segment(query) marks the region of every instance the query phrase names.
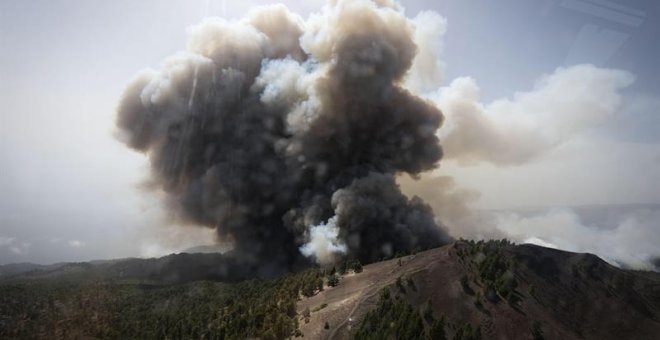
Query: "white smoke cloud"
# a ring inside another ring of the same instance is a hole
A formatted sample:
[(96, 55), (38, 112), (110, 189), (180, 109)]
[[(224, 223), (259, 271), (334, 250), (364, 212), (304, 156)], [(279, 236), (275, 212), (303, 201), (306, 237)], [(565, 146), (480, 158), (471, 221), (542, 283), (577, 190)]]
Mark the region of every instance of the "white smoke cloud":
[[(567, 68), (559, 68), (552, 74), (541, 77), (531, 91), (514, 93), (513, 99), (502, 98), (485, 105), (479, 101), (479, 88), (476, 81), (470, 78), (456, 78), (449, 86), (439, 89), (432, 98), (442, 110), (446, 118), (444, 126), (437, 131), (447, 159), (455, 161), (460, 166), (471, 166), (486, 162), (498, 166), (507, 166), (528, 164), (613, 117), (620, 111), (623, 104), (621, 90), (631, 84), (633, 76), (626, 71), (598, 68), (592, 65), (578, 65)], [(453, 178), (441, 170), (430, 174), (425, 174), (416, 180), (404, 176), (397, 178), (403, 192), (410, 196), (417, 195), (429, 204), (438, 218), (445, 224), (454, 237), (483, 239), (507, 236), (500, 230), (496, 229), (486, 215), (473, 213), (472, 207), (480, 198), (479, 190), (462, 188), (456, 185)]]
[[(267, 61), (255, 81), (253, 88), (263, 88), (260, 100), (265, 104), (272, 107), (293, 107), (291, 111), (287, 116), (287, 127), (289, 132), (296, 134), (304, 132), (317, 117), (321, 110), (321, 102), (314, 84), (318, 78), (325, 75), (327, 67), (313, 65), (309, 62), (301, 64), (291, 59)], [(309, 72), (310, 67), (319, 67), (318, 72)]]
[(203, 245), (208, 244), (210, 240), (216, 240), (217, 244), (230, 250), (231, 246), (225, 242), (218, 240), (214, 230), (198, 228), (182, 225), (173, 225), (159, 219), (154, 219), (154, 224), (146, 226), (139, 230), (136, 238), (146, 240), (139, 245), (139, 256), (148, 258), (164, 256), (173, 253), (178, 253), (188, 249)]
[(473, 212), (473, 205), (481, 198), (478, 190), (463, 188), (457, 185), (453, 177), (436, 173), (430, 173), (421, 175), (418, 179), (407, 176), (398, 176), (397, 181), (403, 193), (409, 197), (417, 196), (432, 207), (438, 223), (446, 226), (452, 236), (456, 238), (479, 239), (497, 238), (503, 236), (492, 228), (484, 227), (489, 224), (484, 217)]
[(557, 245), (550, 243), (536, 237), (531, 237), (521, 242), (524, 244), (532, 244), (540, 246), (549, 248), (560, 249)]
[(436, 96), (435, 100), (446, 116), (446, 123), (439, 133), (447, 158), (456, 160), (462, 165), (473, 165), (483, 162), (491, 163), (499, 166), (518, 165), (531, 161), (594, 127), (598, 126), (614, 116), (621, 111), (623, 103), (622, 90), (632, 84), (634, 76), (626, 71), (600, 68), (587, 64), (563, 68), (559, 68), (552, 74), (541, 77), (532, 91), (515, 93), (511, 99), (507, 98), (498, 99), (486, 105), (479, 101), (479, 87), (473, 78), (457, 78), (447, 87), (440, 89)]
[(563, 209), (539, 213), (529, 216), (522, 216), (516, 213), (499, 213), (495, 215), (495, 227), (510, 239), (516, 242), (531, 243), (576, 252), (588, 252), (596, 254), (613, 264), (645, 269), (654, 269), (654, 265), (650, 261), (659, 254), (658, 246), (660, 242), (660, 210), (640, 210), (624, 214), (615, 228), (608, 229), (594, 225), (585, 225), (575, 212), (569, 209)]
[[(312, 14), (306, 22), (305, 32), (300, 38), (301, 47), (312, 57), (321, 62), (332, 61), (338, 51), (336, 46), (337, 38), (349, 36), (353, 32), (360, 32), (377, 31), (379, 37), (386, 37), (391, 41), (401, 45), (396, 47), (398, 55), (394, 61), (402, 64), (390, 65), (394, 67), (407, 69), (411, 66), (404, 61), (414, 58), (415, 51), (414, 46), (408, 45), (414, 32), (414, 24), (403, 13), (399, 6), (391, 1), (373, 1), (360, 0), (356, 1), (336, 0), (331, 6), (327, 6), (320, 12)], [(374, 41), (373, 48), (360, 51), (361, 56), (365, 60), (355, 59), (348, 65), (353, 75), (366, 74), (375, 71), (370, 64), (363, 62), (368, 60), (373, 62), (385, 57), (378, 47), (378, 42)]]
[(167, 248), (157, 243), (150, 243), (146, 242), (140, 246), (140, 257), (145, 258), (152, 258), (164, 256), (170, 254), (177, 252), (175, 248)]
[(310, 241), (302, 246), (300, 250), (302, 254), (308, 257), (313, 257), (319, 264), (324, 265), (333, 263), (336, 259), (336, 255), (346, 253), (346, 245), (338, 239), (339, 229), (336, 225), (337, 219), (335, 215), (325, 223), (320, 223), (319, 225), (311, 226), (309, 230), (310, 236)]
[(443, 37), (446, 32), (447, 24), (447, 20), (435, 12), (429, 11), (421, 11), (412, 21), (415, 27), (414, 41), (417, 46), (417, 52), (404, 84), (407, 88), (416, 93), (425, 93), (436, 90), (442, 85), (444, 73), (445, 64), (440, 57), (443, 49)]
[(16, 255), (22, 255), (28, 253), (31, 243), (29, 242), (22, 242), (14, 237), (4, 237), (0, 236), (0, 247), (6, 247), (9, 252)]
[[(533, 163), (563, 145), (580, 138), (589, 144), (588, 132), (616, 118), (623, 110), (626, 103), (623, 91), (633, 83), (635, 77), (627, 71), (602, 68), (586, 64), (557, 69), (551, 74), (540, 77), (532, 90), (514, 93), (510, 98), (500, 98), (486, 104), (480, 101), (480, 89), (476, 80), (469, 77), (461, 77), (425, 97), (435, 102), (445, 115), (444, 125), (438, 131), (445, 154), (444, 161), (452, 164), (449, 172), (441, 170), (425, 174), (416, 180), (403, 175), (396, 179), (406, 196), (419, 196), (432, 207), (439, 221), (445, 225), (452, 236), (473, 239), (508, 238), (517, 242), (530, 243), (579, 252), (592, 252), (615, 264), (648, 269), (653, 268), (650, 259), (658, 255), (657, 244), (660, 244), (660, 213), (628, 214), (615, 229), (605, 229), (582, 223), (577, 214), (570, 210), (553, 211), (525, 217), (515, 213), (487, 213), (476, 211), (472, 208), (480, 199), (479, 187), (468, 189), (458, 186), (450, 175), (464, 167), (487, 164), (497, 167), (521, 166)], [(416, 40), (420, 51), (408, 76), (406, 86), (413, 91), (427, 93), (433, 81), (424, 81), (426, 76), (440, 83), (444, 66), (437, 54), (428, 53), (428, 41), (443, 38), (446, 22), (441, 18), (432, 16), (417, 19), (417, 35), (424, 35), (424, 27), (432, 27), (434, 21), (438, 35)], [(441, 51), (442, 42), (436, 42), (435, 51)], [(504, 196), (507, 189), (502, 187)]]

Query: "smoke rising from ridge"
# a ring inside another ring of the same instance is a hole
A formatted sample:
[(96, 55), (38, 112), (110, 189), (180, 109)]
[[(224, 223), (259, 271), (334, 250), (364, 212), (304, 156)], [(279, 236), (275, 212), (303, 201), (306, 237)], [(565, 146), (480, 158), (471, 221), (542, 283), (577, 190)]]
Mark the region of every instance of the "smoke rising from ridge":
[(369, 261), (419, 247), (436, 246), (448, 241), (449, 237), (434, 221), (431, 209), (416, 198), (410, 200), (401, 193), (393, 175), (404, 172), (415, 175), (436, 167), (443, 154), (436, 132), (443, 120), (440, 110), (433, 104), (412, 94), (401, 85), (416, 56), (415, 26), (397, 5), (386, 1), (334, 1), (305, 21), (281, 5), (257, 8), (241, 21), (208, 19), (190, 30), (188, 50), (166, 60), (161, 69), (142, 72), (127, 87), (119, 106), (117, 120), (118, 136), (127, 146), (148, 155), (151, 165), (152, 188), (165, 191), (168, 206), (176, 220), (215, 229), (220, 239), (233, 241), (233, 253), (259, 275), (271, 275), (294, 268), (309, 261), (300, 253), (300, 247), (313, 240), (312, 227), (336, 217), (339, 242), (346, 244), (347, 256)]
[[(446, 152), (445, 160), (453, 163), (452, 171), (483, 164), (499, 167), (523, 166), (537, 161), (560, 147), (586, 135), (595, 128), (619, 115), (625, 108), (624, 91), (634, 80), (634, 76), (626, 71), (602, 68), (586, 64), (562, 68), (540, 78), (532, 90), (517, 93), (511, 98), (504, 98), (485, 103), (479, 102), (479, 88), (476, 81), (470, 78), (459, 78), (434, 93), (426, 95), (434, 100), (446, 116), (446, 124), (437, 132)], [(616, 228), (608, 230), (597, 224), (591, 225), (582, 223), (577, 215), (569, 210), (550, 210), (527, 218), (515, 212), (490, 212), (476, 211), (472, 208), (479, 199), (479, 190), (462, 188), (456, 185), (451, 175), (455, 173), (445, 167), (444, 172), (425, 173), (418, 181), (402, 175), (397, 179), (405, 195), (416, 195), (425, 200), (442, 219), (452, 236), (475, 239), (507, 238), (517, 242), (529, 242), (577, 252), (593, 252), (615, 264), (642, 269), (654, 269), (651, 260), (659, 254), (656, 248), (657, 215), (627, 213)], [(590, 151), (617, 152), (606, 145), (592, 147)]]
[[(540, 77), (533, 89), (525, 92), (516, 92), (513, 98), (501, 98), (488, 103), (479, 102), (479, 86), (474, 79), (466, 77), (457, 78), (448, 85), (426, 95), (433, 100), (446, 116), (446, 123), (437, 133), (444, 147), (446, 160), (454, 162), (460, 167), (468, 167), (483, 164), (490, 164), (499, 167), (508, 167), (529, 164), (614, 117), (622, 110), (623, 104), (622, 90), (630, 85), (634, 79), (633, 75), (622, 70), (606, 69), (585, 64), (564, 68), (559, 68), (551, 74)], [(402, 175), (398, 179), (404, 193), (410, 196), (417, 195), (430, 204), (437, 215), (441, 217), (454, 237), (475, 238), (495, 238), (508, 236), (495, 228), (492, 223), (473, 213), (471, 206), (479, 199), (480, 194), (478, 190), (457, 187), (446, 167), (444, 173), (426, 173), (417, 180)]]
[[(502, 168), (531, 164), (576, 139), (582, 138), (593, 129), (617, 116), (625, 107), (623, 90), (630, 86), (634, 79), (633, 75), (626, 71), (596, 67), (592, 65), (578, 65), (557, 69), (554, 73), (540, 77), (533, 89), (487, 103), (480, 102), (478, 82), (470, 78), (459, 78), (430, 95), (446, 116), (446, 124), (437, 132), (446, 152), (445, 157), (453, 166), (443, 172), (425, 173), (416, 181), (404, 175), (397, 179), (406, 195), (416, 195), (425, 200), (442, 219), (452, 236), (475, 239), (507, 238), (517, 242), (530, 242), (567, 250), (593, 252), (613, 263), (646, 269), (653, 268), (648, 259), (659, 254), (652, 248), (657, 232), (653, 226), (657, 219), (628, 213), (615, 231), (606, 230), (596, 225), (586, 225), (580, 222), (578, 216), (572, 212), (551, 210), (531, 217), (524, 217), (515, 212), (485, 212), (472, 209), (481, 196), (479, 190), (463, 188), (457, 185), (451, 175), (464, 168), (485, 164)], [(615, 152), (611, 147), (595, 146), (589, 151)], [(506, 187), (501, 194), (506, 195)]]
[(336, 261), (336, 256), (346, 253), (346, 245), (338, 240), (339, 230), (336, 224), (337, 222), (337, 217), (332, 217), (325, 223), (310, 227), (310, 241), (302, 246), (300, 250), (303, 255), (310, 257), (314, 257), (320, 264), (325, 265), (330, 264)]
[[(486, 103), (480, 101), (477, 81), (468, 77), (457, 78), (443, 88), (442, 37), (447, 29), (447, 20), (432, 12), (422, 12), (412, 19), (405, 18), (402, 7), (391, 1), (330, 1), (324, 9), (304, 20), (280, 5), (257, 8), (240, 21), (208, 19), (191, 29), (187, 50), (167, 59), (159, 70), (147, 70), (138, 75), (126, 89), (117, 118), (118, 135), (129, 147), (147, 154), (152, 164), (151, 189), (162, 190), (175, 222), (212, 228), (221, 241), (234, 243), (234, 255), (248, 265), (250, 271), (268, 275), (305, 265), (310, 259), (326, 265), (343, 255), (370, 261), (404, 250), (443, 244), (449, 240), (445, 226), (453, 237), (535, 239), (548, 242), (549, 236), (539, 229), (516, 233), (502, 224), (516, 221), (483, 215), (471, 209), (480, 197), (479, 190), (464, 188), (452, 176), (463, 167), (482, 165), (501, 167), (523, 166), (535, 162), (572, 140), (578, 139), (619, 113), (626, 104), (622, 92), (635, 80), (629, 72), (585, 64), (558, 69), (539, 78), (532, 89)], [(451, 167), (433, 171), (444, 154)], [(634, 251), (627, 248), (615, 255), (619, 258)], [(556, 241), (559, 247), (570, 247), (570, 243)]]

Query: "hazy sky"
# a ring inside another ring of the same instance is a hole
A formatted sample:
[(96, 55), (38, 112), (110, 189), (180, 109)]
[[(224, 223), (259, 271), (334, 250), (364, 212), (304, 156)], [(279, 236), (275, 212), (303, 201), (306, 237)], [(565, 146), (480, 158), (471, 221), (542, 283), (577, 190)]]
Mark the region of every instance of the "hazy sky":
[[(186, 47), (186, 28), (209, 16), (241, 18), (252, 6), (280, 1), (89, 1), (78, 0), (22, 1), (0, 0), (0, 263), (28, 261), (45, 263), (115, 257), (153, 255), (188, 245), (211, 243), (211, 231), (164, 226), (159, 199), (138, 189), (149, 168), (146, 158), (117, 142), (113, 136), (115, 109), (125, 86), (142, 68), (158, 68), (163, 59)], [(458, 187), (480, 191), (477, 209), (511, 209), (528, 206), (549, 207), (594, 204), (660, 203), (660, 20), (660, 2), (653, 0), (459, 0), (425, 1), (401, 1), (409, 18), (424, 10), (433, 10), (447, 19), (447, 31), (440, 44), (445, 86), (458, 77), (471, 77), (479, 84), (481, 102), (488, 103), (500, 98), (513, 98), (517, 92), (532, 91), (542, 76), (553, 73), (558, 68), (584, 63), (629, 71), (636, 80), (624, 90), (623, 108), (598, 128), (590, 129), (526, 164), (499, 166), (488, 163), (465, 167), (453, 161), (443, 162), (437, 173), (454, 175)], [(281, 1), (305, 18), (322, 6), (323, 1)], [(658, 224), (648, 224), (658, 232)]]

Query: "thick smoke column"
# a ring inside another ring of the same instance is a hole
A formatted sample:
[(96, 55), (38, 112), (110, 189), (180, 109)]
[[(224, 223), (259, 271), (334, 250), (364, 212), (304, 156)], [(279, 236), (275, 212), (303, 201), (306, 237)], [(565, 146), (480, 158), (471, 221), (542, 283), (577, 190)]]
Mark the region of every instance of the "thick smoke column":
[(191, 29), (188, 51), (168, 59), (160, 70), (141, 73), (126, 89), (118, 110), (117, 125), (120, 137), (128, 146), (149, 156), (154, 184), (166, 193), (169, 206), (180, 221), (215, 228), (220, 238), (234, 242), (234, 256), (261, 275), (270, 275), (307, 262), (301, 252), (312, 239), (310, 228), (329, 220), (337, 228), (335, 244), (352, 258), (370, 261), (402, 251), (442, 244), (449, 238), (434, 222), (431, 209), (415, 197), (411, 201), (401, 193), (394, 179), (395, 174), (404, 172), (414, 175), (435, 168), (442, 155), (436, 131), (442, 123), (442, 114), (434, 105), (412, 94), (401, 85), (417, 51), (414, 41), (415, 27), (398, 6), (382, 1), (333, 1), (321, 12), (304, 21), (281, 5), (256, 9), (245, 20), (230, 22), (219, 19), (207, 20)]

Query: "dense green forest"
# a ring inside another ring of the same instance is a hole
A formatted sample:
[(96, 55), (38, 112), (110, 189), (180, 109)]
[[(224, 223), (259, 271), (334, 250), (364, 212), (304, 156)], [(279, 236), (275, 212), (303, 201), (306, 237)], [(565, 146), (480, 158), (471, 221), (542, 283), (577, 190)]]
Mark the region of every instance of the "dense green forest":
[(340, 285), (341, 276), (349, 271), (360, 273), (363, 267), (359, 261), (347, 261), (340, 264), (339, 269), (333, 268), (326, 271), (316, 268), (270, 280), (251, 280), (234, 283), (200, 281), (178, 284), (157, 283), (152, 280), (119, 280), (105, 279), (101, 276), (75, 272), (53, 277), (23, 278), (0, 282), (0, 338), (73, 338), (79, 336), (120, 339), (133, 338), (163, 339), (168, 338), (235, 339), (255, 338), (266, 339), (281, 339), (303, 335), (298, 328), (300, 317), (296, 311), (296, 303), (300, 298), (314, 295), (328, 287)]
[[(378, 305), (374, 310), (367, 313), (356, 334), (356, 339), (371, 339), (375, 340), (384, 339), (426, 339), (427, 335), (424, 329), (424, 323), (421, 315), (408, 303), (397, 296), (393, 298), (391, 295), (390, 290), (386, 288), (381, 292)], [(442, 336), (440, 339), (444, 338), (444, 330), (441, 331)]]
[(273, 280), (254, 280), (231, 284), (203, 281), (174, 285), (163, 285), (107, 282), (79, 283), (69, 281), (35, 280), (0, 284), (0, 338), (55, 338), (82, 335), (103, 338), (159, 338), (243, 339), (249, 337), (268, 339), (280, 339), (295, 335), (298, 330), (295, 304), (301, 294), (310, 295), (323, 287), (324, 273), (315, 269)]
[[(462, 240), (467, 247), (458, 251), (458, 255), (466, 264), (471, 270), (467, 271), (473, 273), (474, 279), (482, 287), (482, 291), (476, 292), (476, 305), (481, 305), (481, 298), (482, 296), (495, 303), (502, 299), (514, 305), (519, 301), (519, 294), (515, 293), (518, 283), (513, 274), (515, 268), (517, 264), (513, 258), (507, 254), (506, 249), (513, 245), (507, 239), (501, 240), (491, 240), (486, 242), (482, 241), (477, 242)], [(461, 278), (461, 284), (466, 292), (474, 294), (468, 283), (468, 276), (464, 274)]]
[[(349, 261), (327, 270), (316, 268), (270, 280), (251, 280), (234, 283), (210, 281), (196, 281), (185, 283), (168, 283), (132, 279), (128, 280), (106, 279), (77, 273), (51, 277), (24, 277), (0, 282), (0, 338), (65, 338), (88, 337), (115, 339), (137, 338), (146, 339), (187, 338), (210, 339), (280, 339), (303, 336), (298, 326), (309, 317), (309, 309), (297, 314), (296, 301), (341, 284), (342, 276), (348, 272), (361, 273), (364, 268), (358, 261)], [(430, 302), (424, 307), (415, 308), (405, 298), (406, 287), (416, 291), (413, 279), (399, 277), (393, 285), (382, 290), (376, 307), (361, 320), (354, 334), (356, 339), (481, 339), (481, 328), (467, 323), (448, 323), (443, 316), (434, 316)], [(483, 296), (496, 299), (500, 297), (514, 304), (516, 283), (510, 273), (516, 263), (502, 250), (510, 245), (507, 241), (469, 242), (458, 254), (472, 270), (471, 277), (481, 283), (483, 290), (477, 293), (477, 301)], [(465, 289), (471, 289), (466, 275), (460, 280)]]
[(480, 326), (474, 327), (469, 323), (465, 322), (454, 325), (447, 323), (444, 317), (436, 318), (429, 303), (421, 310), (416, 310), (404, 297), (391, 292), (388, 287), (381, 291), (377, 307), (368, 313), (361, 322), (358, 329), (354, 335), (355, 339), (368, 340), (396, 339), (401, 340), (443, 340), (450, 339), (447, 334), (453, 332), (452, 340), (478, 340), (482, 339)]

